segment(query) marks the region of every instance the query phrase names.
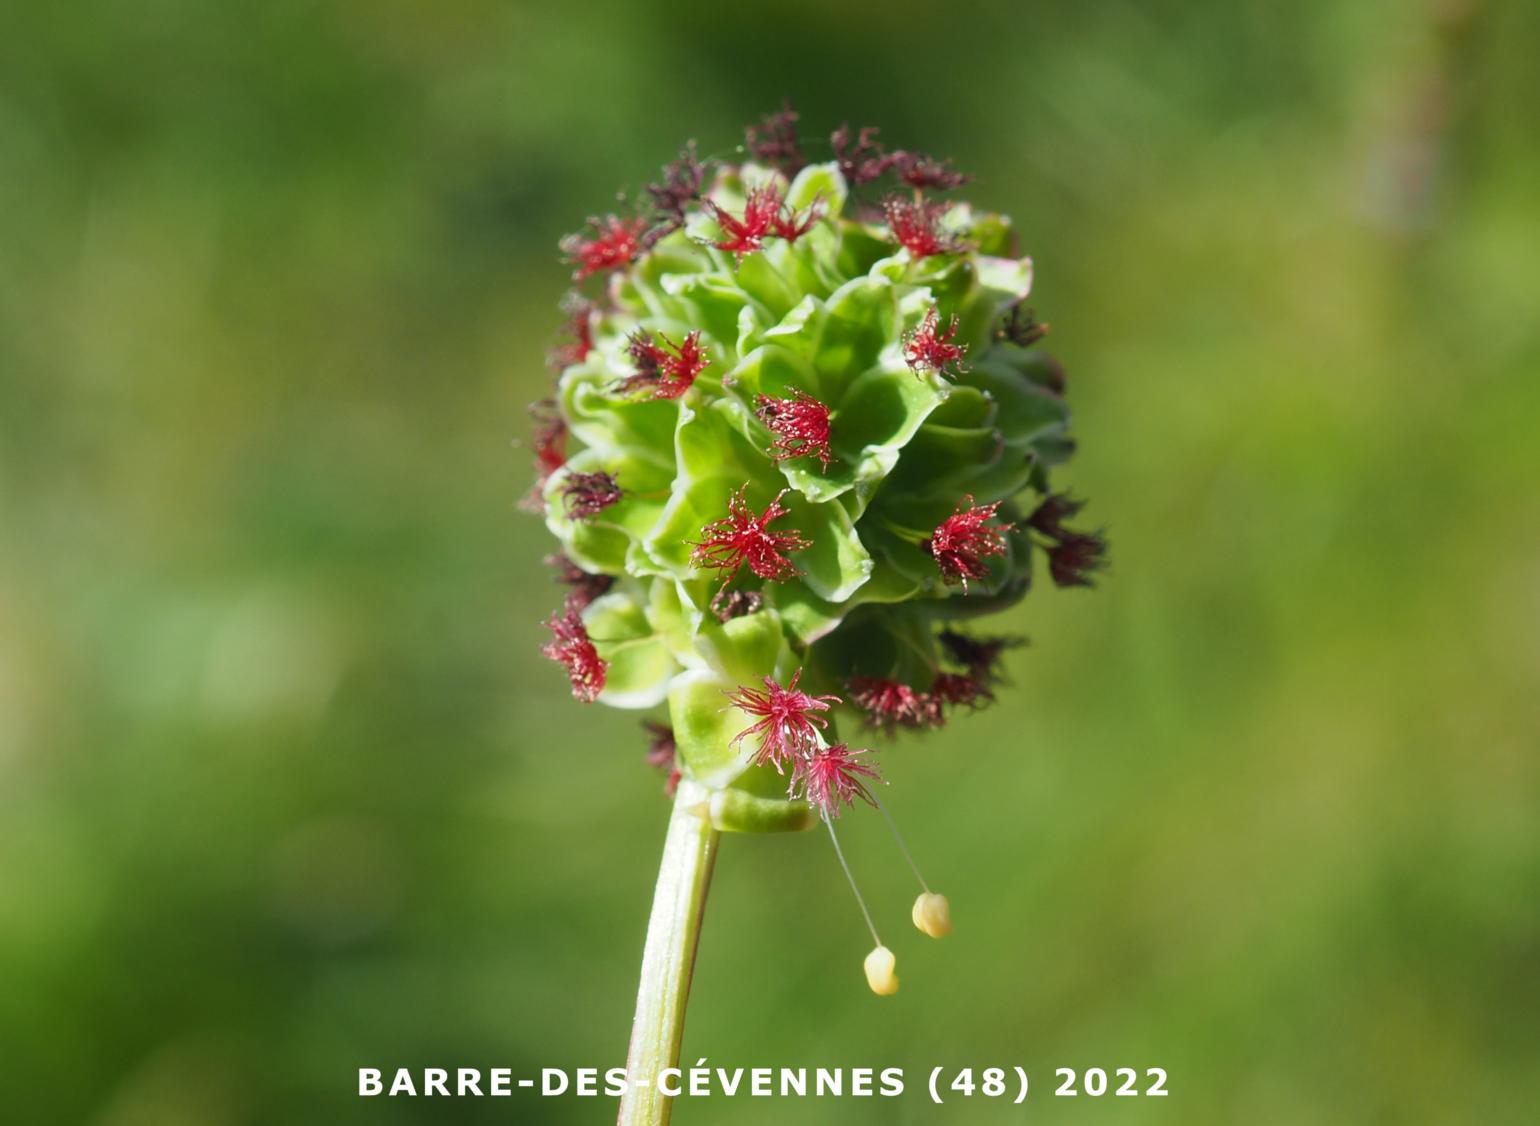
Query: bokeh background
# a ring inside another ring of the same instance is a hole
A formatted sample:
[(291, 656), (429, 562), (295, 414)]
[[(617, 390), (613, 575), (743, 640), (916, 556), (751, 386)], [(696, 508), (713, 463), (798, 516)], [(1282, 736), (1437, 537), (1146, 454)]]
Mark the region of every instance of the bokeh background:
[[(523, 406), (547, 384), (542, 359), (565, 283), (554, 242), (695, 138), (717, 151), (788, 95), (815, 136), (849, 118), (976, 173), (975, 198), (1016, 215), (1069, 378), (1082, 452), (1067, 478), (1111, 532), (1115, 565), (1096, 592), (1035, 591), (1005, 625), (1032, 637), (997, 708), (886, 752), (890, 804), (960, 925), (930, 944), (903, 923), (914, 888), (876, 818), (848, 818), (849, 852), (902, 960), (903, 992), (881, 1001), (860, 980), (866, 936), (823, 837), (726, 840), (711, 901), (684, 1052), (724, 1065), (1025, 1064), (1039, 1084), (1034, 1117), (1064, 1123), (1529, 1123), (1540, 1103), (1540, 253), (1540, 6), (1472, 0), (890, 3), (355, 3), (83, 0), (71, 5), (6, 5), (0, 20), (0, 1116), (21, 1126), (608, 1122), (608, 1100), (359, 1101), (357, 1066), (609, 1066), (621, 1062), (665, 806), (634, 715), (578, 706), (537, 648), (552, 604), (541, 525), (514, 509), (528, 479)], [(982, 1102), (936, 1110), (918, 1092), (900, 1101), (681, 1103), (679, 1123), (1002, 1123), (1021, 1113)], [(1167, 1100), (1048, 1098), (1053, 1067), (1165, 1067)]]

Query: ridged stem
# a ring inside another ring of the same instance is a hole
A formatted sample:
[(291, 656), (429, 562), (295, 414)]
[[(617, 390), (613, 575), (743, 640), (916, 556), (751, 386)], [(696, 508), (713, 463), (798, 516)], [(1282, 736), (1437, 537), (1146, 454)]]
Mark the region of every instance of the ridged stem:
[(627, 1064), (628, 1085), (620, 1105), (617, 1126), (664, 1126), (670, 1121), (672, 1099), (659, 1091), (657, 1081), (660, 1071), (677, 1065), (696, 951), (720, 833), (711, 826), (706, 791), (691, 782), (680, 781), (667, 831), (646, 939)]

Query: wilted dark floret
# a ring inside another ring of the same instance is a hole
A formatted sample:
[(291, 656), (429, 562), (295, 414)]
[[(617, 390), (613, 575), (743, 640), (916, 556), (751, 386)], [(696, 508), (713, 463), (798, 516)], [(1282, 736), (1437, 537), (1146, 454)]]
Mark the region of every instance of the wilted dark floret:
[(1050, 574), (1055, 584), (1061, 587), (1094, 586), (1091, 574), (1105, 568), (1106, 542), (1099, 534), (1067, 533), (1058, 542), (1047, 550)]
[(591, 318), (596, 308), (591, 302), (576, 293), (570, 293), (562, 304), (568, 315), (563, 337), (547, 351), (547, 364), (558, 374), (567, 367), (585, 361), (593, 346), (592, 325)]
[(996, 332), (997, 339), (1009, 341), (1023, 347), (1031, 347), (1045, 337), (1050, 330), (1051, 326), (1035, 319), (1034, 312), (1018, 301), (1011, 306)]
[(721, 590), (712, 602), (711, 607), (719, 622), (725, 622), (760, 611), (764, 605), (763, 595), (756, 591), (737, 590), (731, 591)]
[(842, 124), (830, 137), (831, 148), (841, 174), (850, 186), (859, 186), (878, 179), (893, 166), (895, 157), (885, 153), (882, 144), (876, 140), (879, 130), (874, 127), (863, 127), (853, 138), (849, 124)]
[(973, 679), (982, 684), (991, 684), (999, 681), (1001, 661), (1006, 650), (1024, 645), (1025, 639), (1005, 636), (977, 637), (945, 629), (938, 635), (938, 640), (950, 661), (966, 670)]
[(628, 339), (627, 352), (636, 367), (635, 373), (616, 382), (615, 387), (622, 395), (636, 395), (651, 399), (677, 399), (690, 389), (696, 378), (712, 363), (700, 342), (701, 332), (693, 331), (677, 344), (661, 333), (655, 338), (644, 330), (636, 330)]
[(801, 150), (797, 126), (799, 116), (786, 101), (781, 110), (765, 117), (760, 124), (746, 128), (746, 149), (754, 159), (776, 168), (789, 177), (793, 176), (805, 166), (807, 162)]
[(622, 491), (613, 475), (602, 472), (574, 473), (569, 475), (560, 490), (566, 515), (571, 520), (580, 522), (590, 520), (622, 498)]
[(1033, 511), (1026, 522), (1029, 527), (1046, 535), (1057, 536), (1064, 532), (1063, 521), (1072, 518), (1082, 510), (1085, 502), (1076, 500), (1066, 493), (1054, 493), (1048, 495)]
[(615, 580), (612, 576), (585, 571), (565, 555), (556, 554), (545, 557), (544, 562), (555, 570), (555, 581), (570, 588), (563, 607), (568, 611), (580, 612), (596, 599), (606, 593), (613, 587)]
[(649, 247), (666, 235), (684, 226), (687, 218), (686, 209), (688, 205), (701, 199), (706, 166), (697, 156), (696, 143), (692, 140), (674, 161), (664, 167), (662, 180), (646, 185), (645, 189), (651, 197), (656, 221), (647, 234), (645, 241)]
[(948, 162), (920, 153), (900, 152), (894, 155), (894, 166), (900, 179), (918, 190), (951, 190), (968, 183), (971, 177), (952, 168)]
[(1057, 586), (1093, 586), (1091, 575), (1105, 566), (1106, 542), (1100, 533), (1082, 533), (1069, 528), (1064, 523), (1079, 514), (1085, 502), (1075, 500), (1067, 494), (1049, 494), (1028, 517), (1027, 526), (1050, 541), (1044, 548), (1048, 556), (1050, 576)]
[(973, 675), (942, 672), (935, 676), (929, 695), (938, 702), (950, 706), (964, 706), (975, 708), (993, 700), (994, 696), (987, 685)]

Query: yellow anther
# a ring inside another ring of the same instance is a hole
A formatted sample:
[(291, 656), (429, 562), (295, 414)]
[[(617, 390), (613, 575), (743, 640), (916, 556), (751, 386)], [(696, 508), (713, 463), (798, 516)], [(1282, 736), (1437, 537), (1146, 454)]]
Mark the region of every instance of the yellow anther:
[(895, 973), (896, 959), (892, 951), (879, 944), (864, 959), (864, 968), (868, 983), (873, 992), (880, 996), (890, 995), (898, 991), (899, 981)]
[(948, 899), (944, 895), (926, 891), (915, 900), (912, 911), (912, 919), (915, 925), (920, 931), (933, 938), (940, 938), (950, 933), (952, 929)]

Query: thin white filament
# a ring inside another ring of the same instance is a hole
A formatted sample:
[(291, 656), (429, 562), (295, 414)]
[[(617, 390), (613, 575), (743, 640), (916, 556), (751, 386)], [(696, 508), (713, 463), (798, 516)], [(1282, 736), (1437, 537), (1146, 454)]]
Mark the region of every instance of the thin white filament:
[(894, 820), (885, 805), (873, 794), (873, 800), (883, 815), (901, 852), (924, 892), (930, 893), (930, 889), (913, 858), (911, 853)]
[(841, 848), (830, 817), (824, 812), (822, 818), (829, 832), (837, 858), (846, 876), (876, 946), (883, 946), (873, 921)]

